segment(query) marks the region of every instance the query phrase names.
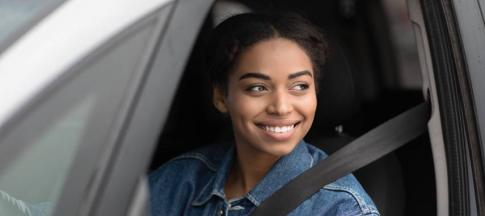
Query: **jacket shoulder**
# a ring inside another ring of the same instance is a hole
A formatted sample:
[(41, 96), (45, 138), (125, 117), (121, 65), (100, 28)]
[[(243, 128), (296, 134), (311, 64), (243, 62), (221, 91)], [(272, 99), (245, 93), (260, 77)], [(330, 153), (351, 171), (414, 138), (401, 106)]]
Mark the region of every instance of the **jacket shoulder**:
[[(342, 199), (341, 201), (349, 204), (349, 206), (355, 206), (355, 211), (359, 211), (363, 215), (380, 215), (375, 205), (372, 200), (353, 174), (349, 174), (329, 184), (322, 187), (320, 192), (327, 192), (339, 194), (338, 196)], [(327, 153), (320, 149), (312, 145), (308, 144), (307, 145), (309, 152), (313, 157), (315, 161), (314, 165), (320, 161), (328, 157)]]
[(222, 161), (223, 155), (228, 151), (229, 146), (224, 144), (214, 144), (207, 146), (185, 153), (174, 158), (165, 163), (155, 170), (149, 174), (150, 185), (154, 185), (154, 183), (163, 179), (170, 178), (170, 181), (176, 181), (176, 179), (181, 179), (189, 177), (199, 177), (196, 175), (200, 175), (204, 173), (215, 173), (220, 165)]

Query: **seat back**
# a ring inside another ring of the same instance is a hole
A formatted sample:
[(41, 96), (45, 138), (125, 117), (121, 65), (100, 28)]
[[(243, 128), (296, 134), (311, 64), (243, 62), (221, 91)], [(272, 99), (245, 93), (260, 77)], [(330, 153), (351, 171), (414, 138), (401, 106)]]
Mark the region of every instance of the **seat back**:
[[(312, 128), (307, 138), (309, 142), (330, 154), (351, 142), (354, 138), (345, 131), (346, 124), (357, 124), (351, 121), (353, 116), (358, 113), (360, 105), (360, 99), (356, 91), (356, 84), (353, 74), (351, 62), (342, 46), (340, 46), (338, 41), (329, 38), (330, 50), (330, 55), (327, 63), (324, 69), (324, 76), (321, 77), (320, 84), (320, 89), (318, 93), (318, 108)], [(395, 153), (392, 153), (353, 173), (354, 174), (373, 200), (378, 208), (382, 215), (391, 215), (398, 216), (404, 214), (404, 204), (405, 196), (400, 163)]]

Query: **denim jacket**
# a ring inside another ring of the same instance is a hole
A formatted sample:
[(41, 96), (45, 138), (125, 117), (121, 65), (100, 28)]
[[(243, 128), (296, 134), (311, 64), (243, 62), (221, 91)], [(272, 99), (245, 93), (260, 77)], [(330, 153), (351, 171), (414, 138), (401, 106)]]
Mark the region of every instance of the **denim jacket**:
[[(204, 216), (225, 215), (232, 216), (247, 215), (264, 200), (291, 180), (327, 156), (324, 152), (317, 148), (301, 141), (291, 153), (279, 159), (265, 176), (249, 193), (242, 197), (226, 200), (224, 192), (224, 184), (235, 155), (233, 145), (213, 145), (178, 156), (151, 173), (149, 179), (151, 198), (151, 212), (153, 216), (178, 215), (191, 215)], [(373, 202), (358, 182), (353, 175), (347, 175), (330, 184), (323, 187), (316, 193), (293, 210), (289, 215), (343, 215), (347, 216), (356, 215), (370, 215), (375, 216), (379, 214)]]

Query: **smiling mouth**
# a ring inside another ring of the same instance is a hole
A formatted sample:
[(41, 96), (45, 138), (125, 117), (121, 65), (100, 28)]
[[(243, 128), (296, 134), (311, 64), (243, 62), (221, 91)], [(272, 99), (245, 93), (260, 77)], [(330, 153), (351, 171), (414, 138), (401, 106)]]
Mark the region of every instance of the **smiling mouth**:
[(259, 128), (264, 130), (268, 132), (275, 133), (287, 133), (292, 131), (300, 122), (296, 122), (296, 123), (288, 125), (280, 125), (276, 126), (274, 125), (256, 124)]

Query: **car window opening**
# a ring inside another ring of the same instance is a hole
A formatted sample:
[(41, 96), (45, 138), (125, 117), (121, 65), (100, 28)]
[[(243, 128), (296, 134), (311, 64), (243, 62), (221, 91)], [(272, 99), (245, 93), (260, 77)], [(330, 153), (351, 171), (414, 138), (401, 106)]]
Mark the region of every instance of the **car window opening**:
[[(217, 112), (212, 104), (209, 79), (204, 71), (199, 71), (204, 60), (202, 49), (206, 34), (216, 24), (235, 11), (296, 10), (322, 28), (330, 42), (330, 58), (325, 66), (324, 70), (340, 72), (336, 73), (328, 72), (320, 82), (317, 113), (312, 128), (305, 138), (307, 142), (315, 145), (330, 154), (384, 121), (423, 101), (416, 45), (407, 12), (405, 1), (382, 0), (367, 2), (345, 1), (327, 1), (316, 3), (300, 4), (290, 1), (281, 1), (270, 3), (255, 1), (234, 2), (230, 1), (217, 1), (203, 24), (180, 83), (165, 125), (158, 142), (149, 171), (154, 170), (165, 162), (178, 155), (211, 143), (232, 139), (231, 125), (226, 117)], [(436, 215), (435, 184), (433, 164), (428, 134), (425, 134), (402, 148), (353, 173), (375, 202), (382, 215), (404, 215), (417, 210), (426, 215)]]

